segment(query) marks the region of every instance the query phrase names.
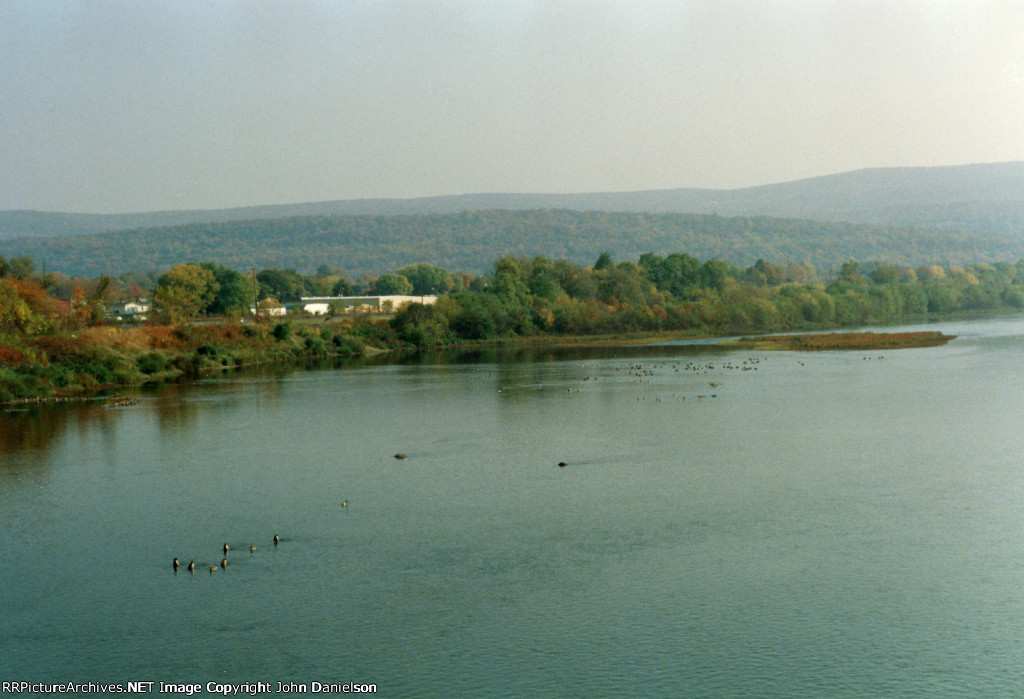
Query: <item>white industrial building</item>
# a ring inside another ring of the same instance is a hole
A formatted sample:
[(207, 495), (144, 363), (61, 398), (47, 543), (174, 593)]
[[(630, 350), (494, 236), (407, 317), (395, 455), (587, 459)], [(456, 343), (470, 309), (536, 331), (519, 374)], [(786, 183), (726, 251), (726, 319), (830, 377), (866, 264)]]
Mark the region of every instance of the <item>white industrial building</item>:
[(332, 304), (336, 308), (343, 308), (344, 312), (359, 312), (382, 313), (393, 312), (410, 303), (418, 303), (426, 305), (431, 305), (435, 303), (438, 297), (434, 295), (417, 296), (405, 295), (383, 295), (379, 296), (342, 296), (320, 297), (302, 297), (301, 302), (304, 311), (313, 315), (330, 315)]

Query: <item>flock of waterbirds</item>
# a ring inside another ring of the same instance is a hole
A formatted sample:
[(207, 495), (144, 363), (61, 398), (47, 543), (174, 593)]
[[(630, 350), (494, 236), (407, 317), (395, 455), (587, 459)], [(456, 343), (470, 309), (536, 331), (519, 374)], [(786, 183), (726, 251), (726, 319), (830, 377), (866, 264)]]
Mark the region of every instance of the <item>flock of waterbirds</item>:
[[(762, 360), (760, 357), (749, 357), (739, 361), (734, 361), (728, 358), (718, 362), (699, 362), (680, 360), (665, 360), (646, 364), (636, 363), (612, 367), (615, 372), (625, 371), (634, 384), (644, 387), (652, 386), (652, 378), (659, 376), (662, 371), (669, 370), (675, 373), (690, 373), (700, 376), (713, 375), (721, 371), (757, 371)], [(598, 381), (599, 377), (587, 375), (579, 379), (575, 385), (567, 388), (568, 393), (581, 393), (586, 383)], [(700, 393), (693, 396), (700, 401), (709, 398), (717, 398), (717, 393)], [(673, 394), (672, 398), (681, 401), (687, 401), (686, 395)], [(713, 389), (721, 385), (720, 381), (711, 381), (707, 384)], [(646, 395), (637, 395), (636, 401), (647, 401)], [(662, 398), (655, 398), (655, 402), (662, 403)]]
[[(223, 556), (219, 566), (220, 569), (226, 570), (228, 565), (228, 553), (232, 550), (230, 544), (226, 542), (222, 546)], [(174, 557), (172, 563), (172, 569), (176, 574), (182, 565), (178, 557)], [(194, 573), (196, 566), (195, 560), (191, 560), (185, 567), (190, 573)], [(272, 541), (274, 547), (277, 547), (281, 541), (279, 534), (274, 534)], [(255, 544), (250, 544), (249, 549), (250, 556), (256, 553), (257, 548)], [(211, 575), (218, 570), (218, 566), (214, 565), (210, 565), (208, 569)], [(347, 498), (340, 503), (341, 507), (346, 508), (350, 505)], [(396, 454), (395, 459), (404, 459), (406, 454)]]
[[(226, 570), (228, 563), (228, 554), (231, 549), (229, 543), (224, 543), (222, 548), (223, 556), (219, 567)], [(181, 566), (180, 559), (174, 556), (172, 564), (173, 571), (177, 572)], [(194, 573), (196, 566), (195, 561), (191, 560), (185, 567), (190, 573)], [(275, 547), (279, 545), (280, 541), (279, 535), (275, 534), (272, 540)], [(218, 566), (212, 564), (209, 568), (210, 575), (218, 570)], [(256, 545), (252, 544), (249, 548), (250, 555), (253, 555), (257, 549)], [(341, 505), (347, 507), (347, 499)]]
[[(228, 565), (228, 553), (232, 550), (230, 544), (226, 542), (222, 546), (223, 556), (219, 566), (220, 569), (226, 570)], [(176, 574), (182, 565), (178, 557), (174, 557), (172, 563), (172, 569)], [(191, 560), (185, 567), (190, 573), (194, 573), (196, 566), (195, 560)], [(278, 534), (274, 534), (272, 541), (275, 548), (281, 543), (281, 539)], [(405, 453), (399, 452), (394, 455), (394, 458), (399, 460), (407, 458)], [(250, 544), (249, 549), (250, 556), (256, 553), (257, 548), (255, 544)], [(218, 570), (218, 566), (211, 564), (208, 568), (210, 575)], [(349, 502), (347, 498), (341, 501), (340, 506), (343, 508), (348, 508)]]

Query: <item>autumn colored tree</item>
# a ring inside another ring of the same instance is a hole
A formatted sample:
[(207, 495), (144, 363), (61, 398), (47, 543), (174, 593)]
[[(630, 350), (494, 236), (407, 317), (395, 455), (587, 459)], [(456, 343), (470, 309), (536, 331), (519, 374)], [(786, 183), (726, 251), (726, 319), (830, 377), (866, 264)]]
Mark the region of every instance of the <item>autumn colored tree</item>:
[(72, 290), (70, 299), (72, 319), (79, 325), (87, 325), (92, 319), (92, 309), (88, 299), (84, 291), (81, 287), (76, 285)]
[(174, 266), (160, 277), (155, 288), (153, 300), (155, 306), (167, 320), (173, 323), (183, 322), (207, 311), (215, 300), (219, 287), (213, 272), (195, 264), (185, 263)]
[(42, 288), (30, 282), (12, 279), (0, 279), (0, 331), (11, 332), (19, 332), (30, 335), (41, 333), (51, 328), (51, 321), (56, 315), (52, 299), (46, 295)]

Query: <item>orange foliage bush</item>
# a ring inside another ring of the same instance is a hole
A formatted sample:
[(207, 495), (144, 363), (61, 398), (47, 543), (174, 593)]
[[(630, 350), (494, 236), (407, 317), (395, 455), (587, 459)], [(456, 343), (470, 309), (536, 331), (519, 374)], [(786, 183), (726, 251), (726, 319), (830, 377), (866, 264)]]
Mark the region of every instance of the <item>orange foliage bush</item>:
[(175, 328), (164, 326), (147, 326), (140, 328), (148, 337), (149, 343), (149, 347), (157, 349), (172, 349), (177, 350), (184, 349), (186, 345), (183, 341), (181, 334), (177, 332)]
[(43, 288), (30, 281), (10, 278), (4, 280), (14, 288), (19, 297), (23, 299), (33, 311), (48, 316), (60, 316), (61, 304), (55, 299), (49, 296)]
[(219, 324), (203, 326), (203, 333), (208, 338), (212, 340), (223, 340), (235, 342), (242, 339), (244, 336), (242, 326), (236, 324), (224, 323)]
[(43, 351), (51, 363), (60, 363), (81, 356), (85, 348), (92, 346), (92, 341), (86, 335), (81, 335), (74, 338), (54, 335), (36, 337), (31, 340), (31, 344)]
[(29, 359), (29, 356), (19, 349), (5, 345), (0, 344), (0, 366), (14, 366)]

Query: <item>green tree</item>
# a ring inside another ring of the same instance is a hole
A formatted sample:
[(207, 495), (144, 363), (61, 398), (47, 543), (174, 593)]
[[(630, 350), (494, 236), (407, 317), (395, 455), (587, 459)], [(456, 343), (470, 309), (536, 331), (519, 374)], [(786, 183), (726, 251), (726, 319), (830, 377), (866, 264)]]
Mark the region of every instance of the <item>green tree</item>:
[(200, 264), (202, 268), (212, 273), (217, 287), (213, 299), (205, 310), (210, 313), (220, 315), (243, 312), (247, 311), (254, 303), (254, 292), (250, 279), (237, 271), (212, 262), (205, 262)]
[(531, 294), (539, 298), (552, 301), (560, 295), (563, 291), (558, 281), (559, 275), (552, 261), (542, 256), (537, 256), (532, 263), (528, 286)]
[(929, 312), (942, 314), (959, 310), (960, 299), (961, 295), (959, 291), (950, 284), (941, 281), (937, 279), (924, 284), (923, 289), (927, 297), (928, 303), (927, 307)]
[(868, 298), (871, 305), (870, 315), (871, 319), (882, 320), (898, 317), (902, 314), (903, 306), (903, 295), (899, 293), (894, 284), (876, 284), (869, 289)]
[(291, 327), (289, 323), (285, 322), (279, 322), (274, 325), (272, 332), (273, 337), (278, 340), (285, 341), (289, 339), (291, 335)]
[(686, 254), (672, 253), (666, 259), (651, 253), (640, 256), (639, 265), (644, 271), (648, 279), (655, 284), (660, 291), (670, 294), (678, 298), (685, 298), (691, 289), (697, 286), (701, 280), (701, 262)]
[(528, 269), (529, 261), (508, 257), (504, 257), (495, 262), (495, 272), (489, 290), (509, 302), (516, 303), (529, 293), (528, 280)]
[(842, 325), (853, 325), (862, 324), (867, 321), (870, 311), (870, 304), (867, 298), (851, 289), (847, 289), (839, 295), (834, 297), (835, 313), (836, 321)]
[(88, 303), (89, 315), (88, 322), (91, 324), (96, 324), (102, 321), (105, 316), (106, 309), (103, 300), (104, 296), (110, 287), (111, 283), (111, 278), (107, 275), (102, 275), (98, 280), (95, 288), (88, 298)]
[(967, 286), (962, 293), (961, 302), (961, 308), (965, 310), (984, 310), (996, 308), (999, 304), (998, 292), (991, 285), (979, 283)]
[(910, 315), (922, 315), (927, 313), (928, 309), (928, 298), (926, 294), (919, 284), (903, 284), (899, 286), (903, 301), (903, 309), (905, 314)]
[(852, 259), (842, 265), (839, 274), (840, 279), (847, 282), (857, 284), (865, 283), (865, 278), (859, 273), (859, 266), (856, 261)]
[(936, 265), (922, 265), (916, 269), (916, 275), (919, 281), (923, 283), (935, 280), (940, 280), (945, 279), (946, 275), (945, 269), (943, 267)]
[(453, 283), (450, 273), (440, 267), (424, 263), (418, 263), (401, 268), (396, 273), (407, 278), (412, 286), (412, 295), (436, 295), (445, 293), (451, 290)]
[(7, 262), (8, 270), (8, 275), (17, 279), (26, 280), (30, 278), (34, 273), (36, 268), (36, 264), (32, 257), (20, 257), (12, 258)]
[(449, 341), (449, 320), (444, 310), (437, 305), (425, 305), (418, 303), (410, 303), (402, 307), (395, 315), (390, 322), (391, 327), (395, 330), (399, 338), (420, 347), (444, 344)]
[(637, 264), (622, 262), (612, 268), (607, 268), (595, 273), (598, 279), (599, 298), (608, 302), (617, 302), (635, 307), (643, 304), (647, 301), (646, 280), (641, 269)]
[(487, 339), (493, 337), (495, 333), (495, 324), (493, 318), (481, 307), (473, 306), (465, 309), (452, 320), (452, 328), (459, 337), (471, 340)]
[(786, 269), (783, 265), (767, 262), (760, 258), (748, 271), (752, 282), (768, 286), (777, 286), (787, 279)]
[(372, 281), (369, 290), (371, 294), (380, 295), (408, 295), (412, 293), (413, 287), (411, 282), (405, 276), (398, 274), (385, 274)]
[(716, 259), (711, 259), (706, 261), (702, 266), (700, 275), (701, 281), (701, 286), (709, 289), (722, 290), (728, 280), (733, 278), (738, 271), (735, 265), (724, 260)]
[(876, 284), (893, 284), (899, 282), (901, 277), (900, 269), (892, 265), (879, 265), (872, 270), (871, 275), (871, 280)]
[(342, 276), (337, 279), (331, 289), (331, 295), (336, 296), (350, 296), (354, 294), (354, 289), (352, 284), (348, 279)]
[(259, 293), (261, 297), (273, 297), (285, 301), (295, 301), (309, 292), (305, 278), (293, 269), (279, 269), (270, 268), (261, 270), (256, 276), (259, 283)]
[(159, 285), (154, 289), (153, 302), (154, 306), (167, 322), (175, 324), (184, 322), (199, 314), (199, 300), (196, 295), (184, 287), (171, 285)]
[(555, 269), (557, 273), (559, 286), (572, 298), (582, 300), (594, 300), (597, 295), (597, 285), (593, 278), (591, 270), (578, 264), (560, 260), (554, 263)]

